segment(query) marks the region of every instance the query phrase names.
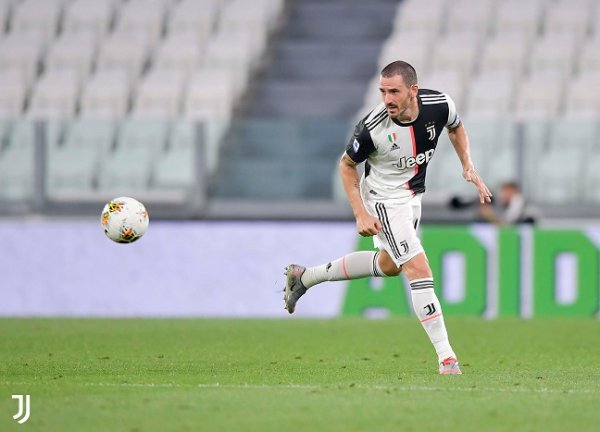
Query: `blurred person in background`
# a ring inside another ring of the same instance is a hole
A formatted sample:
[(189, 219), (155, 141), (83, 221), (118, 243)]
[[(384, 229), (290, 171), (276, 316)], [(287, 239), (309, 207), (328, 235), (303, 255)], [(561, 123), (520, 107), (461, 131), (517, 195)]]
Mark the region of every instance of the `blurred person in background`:
[[(405, 61), (396, 61), (386, 66), (381, 72), (379, 89), (383, 101), (358, 123), (341, 159), (339, 169), (346, 194), (356, 219), (357, 230), (361, 236), (372, 236), (377, 251), (363, 251), (351, 253), (331, 262), (313, 267), (291, 264), (286, 267), (285, 308), (292, 314), (298, 300), (311, 287), (322, 282), (372, 277), (398, 276), (403, 271), (410, 283), (413, 308), (437, 353), (440, 374), (461, 374), (457, 357), (450, 344), (440, 304), (434, 290), (434, 282), (431, 269), (417, 233), (421, 215), (421, 198), (425, 190), (425, 177), (429, 162), (434, 153), (440, 133), (446, 128), (454, 148), (461, 162), (465, 180), (474, 184), (478, 191), (480, 203), (491, 202), (491, 193), (475, 169), (470, 155), (468, 138), (453, 101), (448, 95), (434, 90), (419, 89), (416, 70)], [(360, 179), (356, 167), (365, 161), (365, 173)]]
[(485, 221), (502, 226), (524, 223), (535, 224), (537, 217), (537, 210), (528, 205), (518, 183), (513, 181), (501, 183), (499, 191), (499, 199), (502, 210), (498, 212), (491, 203), (480, 203), (478, 211), (481, 218)]

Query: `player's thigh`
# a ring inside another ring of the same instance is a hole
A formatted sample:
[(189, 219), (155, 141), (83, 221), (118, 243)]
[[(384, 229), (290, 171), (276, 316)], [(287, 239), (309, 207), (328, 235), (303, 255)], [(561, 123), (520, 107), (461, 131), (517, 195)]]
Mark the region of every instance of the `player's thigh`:
[(386, 251), (394, 262), (398, 268), (423, 251), (423, 249), (415, 227), (415, 222), (413, 217), (414, 211), (411, 205), (389, 205), (382, 203), (377, 203), (374, 205), (376, 214), (382, 225), (382, 229), (378, 235), (374, 238), (375, 246)]
[(402, 270), (402, 266), (398, 267), (396, 263), (391, 257), (389, 253), (384, 249), (380, 249), (378, 257), (378, 264), (381, 271), (387, 276), (395, 276), (399, 274)]

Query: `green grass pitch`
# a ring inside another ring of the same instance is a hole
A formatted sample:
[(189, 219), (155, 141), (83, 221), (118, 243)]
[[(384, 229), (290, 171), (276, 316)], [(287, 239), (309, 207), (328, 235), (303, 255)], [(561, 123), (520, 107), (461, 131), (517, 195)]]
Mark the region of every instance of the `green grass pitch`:
[[(417, 320), (407, 318), (382, 320), (341, 319), (329, 320), (133, 320), (0, 319), (0, 431), (328, 431), (600, 431), (600, 321), (588, 319), (491, 320), (447, 318), (447, 324), (454, 347), (462, 362), (463, 376), (438, 376), (434, 352)], [(12, 394), (31, 394), (31, 418), (21, 426), (11, 419), (18, 409)]]

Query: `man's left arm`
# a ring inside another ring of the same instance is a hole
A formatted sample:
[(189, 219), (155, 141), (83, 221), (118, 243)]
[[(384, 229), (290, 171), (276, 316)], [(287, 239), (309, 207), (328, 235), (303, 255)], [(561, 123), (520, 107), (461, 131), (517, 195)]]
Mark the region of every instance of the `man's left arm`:
[(491, 202), (491, 197), (492, 195), (489, 189), (476, 171), (471, 158), (469, 148), (469, 139), (465, 127), (461, 121), (455, 128), (448, 128), (448, 134), (451, 142), (459, 158), (463, 168), (463, 176), (465, 180), (474, 184), (478, 188), (480, 203)]

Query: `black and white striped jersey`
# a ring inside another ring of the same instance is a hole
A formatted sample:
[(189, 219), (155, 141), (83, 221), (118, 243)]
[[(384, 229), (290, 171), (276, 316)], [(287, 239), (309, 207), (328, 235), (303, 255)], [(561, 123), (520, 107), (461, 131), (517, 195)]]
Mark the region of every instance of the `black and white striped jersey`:
[(434, 90), (419, 89), (418, 94), (419, 113), (416, 119), (409, 123), (403, 123), (391, 118), (387, 113), (385, 105), (381, 103), (356, 125), (354, 133), (346, 148), (346, 152), (357, 164), (366, 160), (365, 173), (361, 181), (363, 193), (376, 200), (406, 201), (416, 195), (425, 191), (425, 178), (428, 164), (435, 151), (439, 136), (445, 127), (454, 128), (460, 124), (460, 119), (453, 101), (448, 95)]

